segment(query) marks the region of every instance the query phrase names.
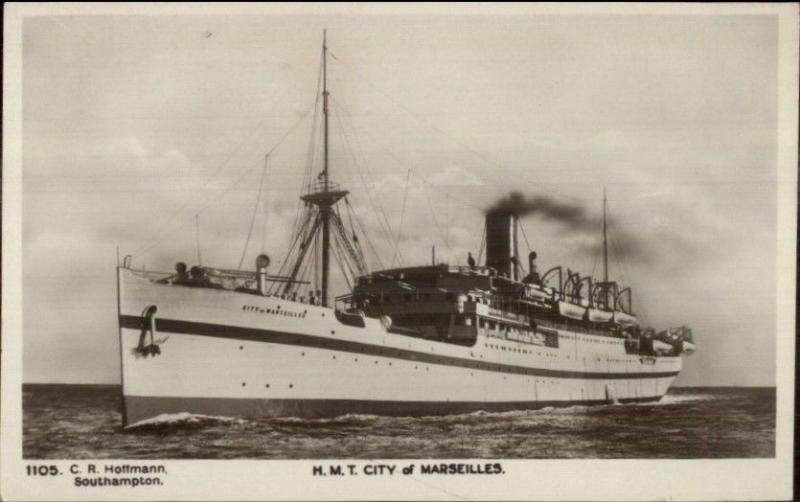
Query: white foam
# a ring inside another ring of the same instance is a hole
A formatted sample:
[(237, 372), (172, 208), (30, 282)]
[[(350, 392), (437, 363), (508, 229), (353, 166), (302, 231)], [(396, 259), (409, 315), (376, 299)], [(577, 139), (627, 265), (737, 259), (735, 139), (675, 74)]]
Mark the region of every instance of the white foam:
[(147, 427), (187, 425), (195, 425), (207, 423), (245, 423), (243, 419), (234, 417), (197, 414), (193, 414), (188, 412), (173, 413), (161, 414), (154, 417), (136, 422), (125, 427), (127, 429)]
[(718, 397), (710, 394), (696, 394), (674, 395), (666, 394), (658, 403), (650, 403), (655, 405), (678, 404), (696, 401), (709, 401), (719, 399)]

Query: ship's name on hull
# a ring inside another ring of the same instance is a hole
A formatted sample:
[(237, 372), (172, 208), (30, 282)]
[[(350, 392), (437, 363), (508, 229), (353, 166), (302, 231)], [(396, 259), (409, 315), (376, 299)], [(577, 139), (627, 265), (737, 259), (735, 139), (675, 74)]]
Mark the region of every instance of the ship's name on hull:
[(305, 318), (307, 314), (307, 310), (300, 312), (299, 311), (283, 310), (280, 306), (273, 308), (265, 308), (252, 305), (243, 305), (242, 310), (248, 312), (253, 312), (270, 315), (299, 318)]

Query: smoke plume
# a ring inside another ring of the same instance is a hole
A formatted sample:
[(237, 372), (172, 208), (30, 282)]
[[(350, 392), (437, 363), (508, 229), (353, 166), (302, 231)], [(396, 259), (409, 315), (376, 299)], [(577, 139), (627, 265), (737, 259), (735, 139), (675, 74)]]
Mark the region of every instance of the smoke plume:
[[(520, 192), (515, 191), (499, 199), (486, 210), (486, 214), (515, 214), (520, 217), (531, 216), (556, 223), (564, 230), (586, 236), (597, 236), (596, 244), (588, 246), (584, 251), (590, 254), (596, 254), (601, 248), (602, 214), (591, 213), (584, 205), (578, 203), (557, 201), (550, 197), (542, 195), (532, 195), (527, 197)], [(615, 228), (609, 234), (613, 249), (609, 249), (617, 259), (636, 259), (640, 261), (649, 261), (650, 255), (646, 245), (637, 235), (620, 228)], [(609, 227), (612, 220), (608, 220)]]
[(515, 214), (520, 217), (534, 215), (543, 219), (557, 222), (568, 228), (579, 230), (597, 229), (601, 222), (600, 218), (589, 216), (585, 207), (577, 204), (560, 202), (546, 196), (534, 195), (527, 198), (520, 192), (514, 191), (497, 201), (487, 210), (488, 214), (506, 213)]

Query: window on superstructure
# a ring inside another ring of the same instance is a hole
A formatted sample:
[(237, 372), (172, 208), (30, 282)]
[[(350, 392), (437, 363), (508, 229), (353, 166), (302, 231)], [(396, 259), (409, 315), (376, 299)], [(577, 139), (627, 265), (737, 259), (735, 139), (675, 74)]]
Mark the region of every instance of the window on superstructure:
[(412, 300), (412, 296), (409, 294), (404, 294), (403, 298), (404, 302), (410, 302)]
[(445, 296), (445, 300), (448, 301), (452, 301), (455, 299), (455, 295), (452, 293), (446, 293)]

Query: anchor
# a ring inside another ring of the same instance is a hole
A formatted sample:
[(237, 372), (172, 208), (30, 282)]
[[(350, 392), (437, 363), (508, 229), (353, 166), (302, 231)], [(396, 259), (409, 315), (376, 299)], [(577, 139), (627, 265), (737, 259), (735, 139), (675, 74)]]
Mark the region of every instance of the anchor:
[[(156, 323), (155, 316), (157, 309), (157, 305), (150, 305), (143, 310), (141, 317), (142, 327), (137, 347), (133, 350), (136, 355), (146, 357), (149, 355), (155, 356), (160, 354), (161, 350), (159, 344), (167, 340), (155, 341), (154, 337), (156, 329)], [(150, 344), (145, 344), (148, 330), (150, 334)]]

